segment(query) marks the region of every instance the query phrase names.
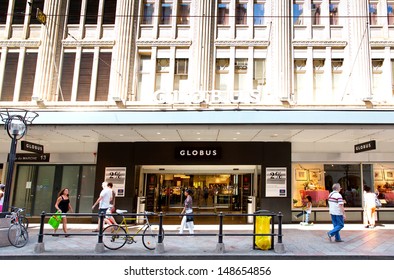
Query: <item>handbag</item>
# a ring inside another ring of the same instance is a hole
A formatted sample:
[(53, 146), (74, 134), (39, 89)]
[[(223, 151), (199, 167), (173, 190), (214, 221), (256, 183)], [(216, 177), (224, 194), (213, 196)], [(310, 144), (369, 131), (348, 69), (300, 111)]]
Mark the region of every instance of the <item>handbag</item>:
[(186, 222), (193, 222), (194, 220), (194, 219), (193, 215), (187, 214), (186, 217)]
[(59, 226), (62, 220), (61, 214), (60, 216), (61, 211), (57, 211), (55, 215), (54, 215), (48, 220), (48, 224), (52, 226), (55, 229), (57, 229)]

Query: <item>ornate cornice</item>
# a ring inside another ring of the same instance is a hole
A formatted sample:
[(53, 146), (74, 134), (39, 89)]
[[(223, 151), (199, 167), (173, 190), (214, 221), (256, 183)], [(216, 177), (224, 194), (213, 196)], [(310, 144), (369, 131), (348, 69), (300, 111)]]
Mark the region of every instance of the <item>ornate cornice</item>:
[(19, 47), (33, 48), (37, 48), (40, 46), (41, 42), (42, 41), (36, 40), (0, 40), (0, 47), (21, 48)]
[(141, 47), (142, 46), (184, 46), (188, 47), (192, 44), (191, 40), (138, 40), (137, 42), (137, 46)]
[(90, 41), (92, 40), (86, 41), (66, 40), (62, 40), (62, 43), (64, 47), (112, 47), (115, 45), (115, 41), (113, 40), (108, 40), (104, 41), (100, 40)]
[(268, 47), (269, 45), (269, 41), (255, 40), (216, 40), (215, 43), (216, 46), (238, 46), (255, 47), (259, 46)]
[(325, 41), (321, 41), (303, 40), (295, 40), (297, 41), (293, 41), (293, 46), (296, 47), (325, 47), (342, 48), (346, 47), (347, 43), (346, 41), (333, 41), (329, 40)]
[(381, 41), (370, 41), (371, 48), (372, 47), (394, 47), (394, 41), (390, 40), (383, 40)]

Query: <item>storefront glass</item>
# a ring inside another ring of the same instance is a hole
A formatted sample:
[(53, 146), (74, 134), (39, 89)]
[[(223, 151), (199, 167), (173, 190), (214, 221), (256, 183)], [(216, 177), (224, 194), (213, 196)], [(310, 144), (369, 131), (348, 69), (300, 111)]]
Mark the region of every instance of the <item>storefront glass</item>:
[(59, 191), (66, 187), (70, 189), (70, 198), (73, 208), (76, 212), (83, 212), (90, 213), (93, 202), (93, 197), (95, 177), (95, 165), (17, 165), (17, 171), (14, 192), (11, 205), (26, 208), (26, 215), (39, 216), (42, 211), (49, 212), (54, 211), (54, 205)]
[(362, 207), (363, 187), (367, 185), (376, 191), (376, 170), (374, 178), (374, 172), (375, 166), (371, 164), (324, 164), (298, 163), (293, 165), (293, 187), (292, 196), (293, 208), (301, 208), (305, 203), (305, 197), (308, 195), (312, 197), (312, 203), (314, 207), (327, 207), (328, 194), (332, 191), (332, 185), (335, 183), (340, 183), (342, 187), (341, 193), (345, 201), (345, 207)]

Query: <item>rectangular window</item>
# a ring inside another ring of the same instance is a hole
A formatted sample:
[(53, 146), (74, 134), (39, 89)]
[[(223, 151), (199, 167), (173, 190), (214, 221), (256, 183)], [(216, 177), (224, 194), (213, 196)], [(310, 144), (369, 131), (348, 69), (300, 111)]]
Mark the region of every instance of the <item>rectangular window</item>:
[(142, 101), (148, 98), (147, 94), (145, 93), (144, 95), (144, 89), (148, 88), (152, 88), (151, 86), (152, 84), (151, 75), (150, 75), (152, 67), (151, 62), (151, 56), (149, 55), (142, 55), (140, 56), (139, 65), (139, 70), (138, 85), (137, 94), (138, 100)]
[(103, 24), (114, 24), (115, 22), (116, 14), (116, 10), (117, 0), (106, 0), (104, 3), (104, 11)]
[(329, 7), (330, 25), (338, 25), (338, 3), (334, 3), (333, 1), (330, 1)]
[(3, 0), (1, 1), (0, 2), (0, 24), (5, 24), (7, 19), (7, 15), (9, 0)]
[(216, 60), (216, 72), (215, 89), (218, 90), (223, 90), (223, 91), (228, 89), (229, 73), (229, 68), (230, 60), (227, 58), (221, 58)]
[(86, 15), (85, 24), (97, 24), (98, 13), (98, 9), (100, 0), (87, 0), (87, 8)]
[(394, 60), (391, 60), (391, 77), (392, 91), (393, 97), (394, 95)]
[(306, 73), (306, 59), (297, 59), (294, 61), (295, 81), (295, 91), (299, 96), (305, 89), (307, 84)]
[(58, 101), (71, 101), (72, 89), (74, 72), (76, 55), (75, 53), (64, 53), (62, 63), (61, 81), (60, 85), (61, 87), (61, 91), (59, 92)]
[(13, 17), (12, 24), (22, 24), (24, 23), (25, 13), (26, 9), (27, 1), (23, 1), (19, 0), (20, 1), (15, 1), (14, 6), (14, 8), (12, 16)]
[(162, 3), (161, 5), (160, 20), (160, 24), (169, 25), (172, 23), (172, 14), (173, 4), (171, 3)]
[(387, 5), (387, 17), (388, 25), (394, 25), (394, 2), (388, 2)]
[(19, 53), (8, 53), (6, 59), (6, 64), (5, 68), (3, 84), (1, 93), (1, 97), (0, 101), (13, 101), (16, 77), (17, 70), (19, 58)]
[(69, 4), (69, 9), (68, 13), (67, 24), (78, 24), (80, 23), (81, 11), (82, 0), (73, 0), (72, 3)]
[(109, 85), (110, 75), (111, 69), (111, 65), (112, 53), (99, 53), (100, 57), (98, 66), (97, 83), (95, 101), (108, 101)]
[(301, 3), (298, 1), (294, 0), (293, 5), (293, 24), (296, 25), (303, 25), (303, 3)]
[(332, 81), (332, 91), (334, 95), (338, 95), (341, 94), (341, 87), (344, 85), (341, 83), (341, 79), (343, 70), (343, 59), (332, 59), (331, 61)]
[(168, 58), (158, 58), (156, 62), (156, 74), (155, 91), (159, 90), (163, 90), (166, 91), (170, 86), (168, 82), (170, 80), (170, 76), (169, 72), (170, 68), (170, 59)]
[(174, 86), (174, 90), (177, 90), (181, 92), (183, 91), (187, 91), (189, 87), (188, 80), (188, 59), (176, 59), (175, 62), (175, 71)]
[(21, 88), (19, 96), (19, 101), (31, 101), (31, 99), (33, 91), (34, 82), (36, 70), (37, 58), (37, 53), (26, 53), (25, 56), (23, 68), (23, 82), (22, 80), (23, 85)]
[(313, 62), (313, 82), (314, 90), (315, 94), (321, 93), (321, 92), (324, 88), (324, 66), (325, 60), (323, 59), (314, 59)]
[(145, 2), (144, 5), (143, 9), (143, 13), (142, 24), (153, 24), (153, 19), (154, 7), (154, 3), (149, 3)]
[(229, 3), (225, 3), (221, 1), (219, 1), (218, 5), (218, 9), (217, 24), (220, 25), (229, 25)]
[(370, 25), (377, 25), (378, 23), (377, 7), (377, 3), (372, 3), (374, 2), (370, 1), (369, 6), (369, 21)]
[(247, 58), (236, 58), (235, 61), (234, 90), (242, 91), (243, 90), (247, 90), (250, 82), (247, 78), (248, 60)]
[(236, 7), (236, 24), (245, 25), (247, 24), (247, 3), (240, 3), (238, 0)]
[(312, 21), (312, 25), (320, 25), (321, 23), (320, 19), (321, 13), (321, 2), (317, 3), (317, 1), (312, 1), (311, 6)]
[(92, 53), (82, 53), (80, 65), (79, 79), (78, 86), (77, 101), (89, 101), (91, 84), (92, 72), (94, 54)]
[(382, 59), (372, 59), (372, 67), (373, 73), (372, 77), (373, 79), (373, 83), (372, 88), (373, 88), (372, 92), (375, 93), (377, 93), (381, 91), (381, 88), (384, 83), (383, 80), (383, 64), (384, 60)]
[(30, 24), (42, 24), (37, 20), (36, 15), (36, 8), (39, 8), (42, 12), (44, 8), (44, 4), (45, 0), (34, 0), (34, 5), (32, 10), (32, 14), (30, 20)]
[(190, 23), (190, 3), (182, 2), (181, 2), (178, 7), (178, 14), (177, 23), (183, 25), (189, 25)]
[(263, 25), (264, 23), (264, 3), (261, 3), (257, 1), (256, 0), (254, 4), (253, 13), (254, 25)]
[(253, 80), (253, 89), (261, 89), (266, 83), (266, 73), (265, 60), (263, 59), (254, 59), (254, 63)]

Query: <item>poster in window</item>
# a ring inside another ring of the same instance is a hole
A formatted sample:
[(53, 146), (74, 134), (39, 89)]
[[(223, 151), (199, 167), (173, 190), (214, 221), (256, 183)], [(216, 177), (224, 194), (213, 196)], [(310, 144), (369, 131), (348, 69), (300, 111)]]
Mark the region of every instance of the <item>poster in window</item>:
[(125, 195), (125, 185), (126, 171), (126, 167), (106, 167), (105, 170), (105, 181), (107, 182), (111, 182), (113, 183), (113, 187), (112, 189), (117, 197), (124, 197)]
[(266, 168), (266, 197), (286, 197), (287, 195), (286, 181), (287, 175), (287, 169), (284, 167), (276, 167), (274, 168)]

